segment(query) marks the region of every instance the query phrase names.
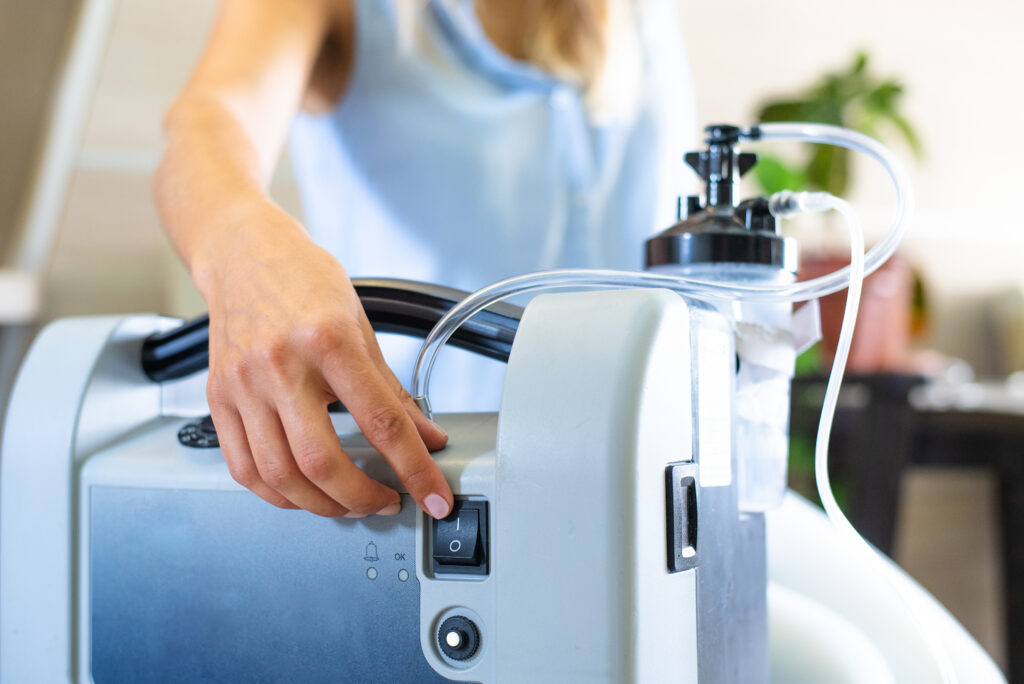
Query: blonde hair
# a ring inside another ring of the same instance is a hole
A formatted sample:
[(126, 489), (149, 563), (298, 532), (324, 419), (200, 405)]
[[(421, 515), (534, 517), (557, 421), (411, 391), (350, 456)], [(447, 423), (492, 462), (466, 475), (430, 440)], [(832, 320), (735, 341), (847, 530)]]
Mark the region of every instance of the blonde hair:
[[(508, 3), (502, 10), (519, 13), (515, 22), (520, 34), (511, 36), (510, 52), (512, 57), (530, 62), (582, 91), (588, 111), (593, 118), (601, 120), (629, 118), (635, 112), (639, 99), (642, 65), (641, 52), (633, 10), (634, 0), (495, 0)], [(398, 0), (400, 24), (407, 39), (414, 33), (415, 12), (410, 10), (418, 3)]]
[(523, 24), (523, 54), (525, 59), (584, 91), (587, 108), (593, 117), (603, 120), (629, 118), (635, 111), (639, 96), (641, 56), (632, 9), (628, 0), (536, 0), (517, 3), (527, 15)]
[(609, 37), (607, 24), (609, 0), (540, 0), (536, 2), (524, 2), (519, 4), (527, 14), (522, 39), (523, 53), (526, 59), (562, 79), (585, 88), (596, 82), (605, 62)]

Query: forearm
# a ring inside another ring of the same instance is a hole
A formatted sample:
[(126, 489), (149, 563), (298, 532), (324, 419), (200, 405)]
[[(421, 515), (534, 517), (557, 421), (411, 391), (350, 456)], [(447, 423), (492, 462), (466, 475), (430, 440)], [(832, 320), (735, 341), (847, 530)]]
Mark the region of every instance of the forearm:
[[(242, 125), (227, 107), (214, 97), (186, 97), (177, 102), (167, 115), (165, 127), (166, 148), (154, 179), (154, 192), (163, 223), (171, 240), (201, 291), (205, 291), (220, 261), (242, 247), (305, 234), (299, 224), (285, 216), (269, 197), (266, 190), (271, 171), (269, 162), (262, 160)], [(268, 222), (264, 219), (269, 214), (281, 214), (279, 221)], [(249, 220), (259, 215), (265, 220)]]
[(445, 517), (451, 509), (452, 492), (426, 449), (443, 447), (447, 437), (423, 415), (384, 362), (371, 327), (343, 268), (330, 254), (312, 244), (301, 225), (271, 201), (266, 188), (329, 26), (340, 8), (352, 9), (342, 0), (223, 0), (220, 16), (203, 59), (165, 120), (166, 149), (154, 179), (155, 196), (165, 227), (210, 309), (210, 361), (207, 396), (228, 469), (236, 480), (273, 505), (299, 507), (327, 516), (398, 513), (399, 493), (369, 478), (342, 450), (325, 406), (340, 398), (370, 441), (390, 462), (409, 493), (434, 517)]
[(153, 183), (164, 227), (202, 292), (223, 260), (247, 247), (246, 242), (287, 239), (288, 234), (304, 235), (304, 230), (271, 202), (266, 189), (325, 35), (335, 19), (337, 3), (333, 0), (223, 0), (210, 42), (188, 83), (165, 117), (166, 149)]

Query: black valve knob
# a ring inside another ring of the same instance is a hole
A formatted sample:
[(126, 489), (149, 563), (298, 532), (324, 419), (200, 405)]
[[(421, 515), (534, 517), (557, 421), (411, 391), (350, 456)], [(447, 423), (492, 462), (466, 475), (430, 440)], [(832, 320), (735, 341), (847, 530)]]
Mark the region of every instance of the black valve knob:
[(219, 443), (218, 436), (211, 417), (209, 415), (197, 421), (191, 422), (179, 430), (178, 437), (179, 442), (184, 446), (195, 448), (215, 448), (219, 447)]
[(736, 203), (735, 196), (740, 178), (756, 164), (757, 158), (756, 154), (740, 152), (736, 147), (745, 134), (738, 127), (724, 124), (718, 124), (705, 127), (707, 149), (686, 154), (684, 160), (704, 182), (705, 188), (702, 207), (713, 212), (730, 213)]

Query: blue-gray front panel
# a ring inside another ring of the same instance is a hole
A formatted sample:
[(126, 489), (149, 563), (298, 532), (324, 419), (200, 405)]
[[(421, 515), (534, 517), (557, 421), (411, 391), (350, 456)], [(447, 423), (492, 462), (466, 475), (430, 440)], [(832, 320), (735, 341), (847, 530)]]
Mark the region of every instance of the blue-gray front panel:
[(431, 669), (421, 651), (419, 633), (419, 586), (415, 570), (415, 504), (404, 496), (402, 512), (395, 518), (324, 519), (305, 512), (278, 510), (247, 492), (199, 491), (99, 486), (90, 489), (90, 549), (92, 672), (95, 684), (201, 682), (282, 682), (308, 684), (334, 682), (449, 682)]

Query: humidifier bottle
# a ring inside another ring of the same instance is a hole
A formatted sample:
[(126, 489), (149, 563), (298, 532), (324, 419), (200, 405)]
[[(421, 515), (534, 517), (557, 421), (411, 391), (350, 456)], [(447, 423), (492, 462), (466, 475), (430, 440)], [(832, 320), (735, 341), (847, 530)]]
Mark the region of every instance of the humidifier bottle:
[[(740, 202), (736, 200), (739, 178), (756, 163), (756, 155), (739, 152), (737, 145), (743, 134), (737, 126), (707, 126), (706, 150), (688, 153), (684, 159), (705, 183), (701, 195), (688, 198), (676, 224), (646, 242), (647, 271), (672, 274), (703, 281), (737, 284), (788, 284), (795, 281), (797, 256), (795, 241), (780, 235), (766, 198), (755, 198)], [(779, 504), (786, 490), (790, 393), (795, 357), (791, 327), (792, 307), (790, 303), (718, 299), (706, 302), (730, 321), (735, 342), (736, 362), (732, 436), (733, 460), (742, 509), (764, 511)], [(701, 397), (714, 396), (696, 391), (698, 415)], [(697, 429), (712, 429), (697, 420)], [(695, 443), (700, 445), (705, 436), (698, 435)]]

